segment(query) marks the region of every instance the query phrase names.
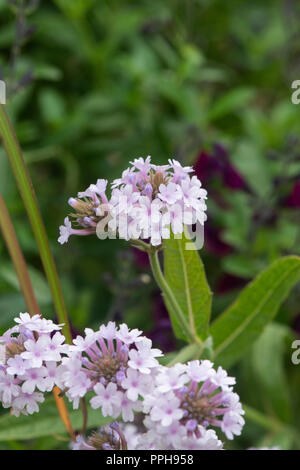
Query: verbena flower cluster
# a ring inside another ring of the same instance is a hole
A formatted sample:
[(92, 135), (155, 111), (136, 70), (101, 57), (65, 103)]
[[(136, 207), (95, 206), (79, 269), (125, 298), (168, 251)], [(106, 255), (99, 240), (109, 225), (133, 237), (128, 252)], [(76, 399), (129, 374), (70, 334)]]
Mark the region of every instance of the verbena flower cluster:
[(159, 365), (156, 358), (162, 356), (161, 350), (153, 349), (151, 340), (141, 335), (142, 332), (136, 329), (129, 330), (126, 324), (121, 324), (118, 329), (114, 322), (109, 322), (107, 326), (102, 325), (99, 330), (95, 332), (90, 329), (85, 329), (85, 337), (77, 336), (69, 350), (68, 357), (63, 359), (63, 385), (67, 391), (66, 395), (73, 403), (74, 407), (78, 407), (79, 399), (91, 391), (95, 392), (89, 402), (94, 409), (100, 408), (103, 416), (110, 416), (116, 418), (121, 415), (124, 421), (134, 421), (134, 411), (142, 411), (142, 402), (139, 398), (144, 398), (152, 389), (154, 385), (154, 371)]
[(52, 390), (55, 385), (59, 385), (59, 365), (63, 355), (68, 351), (64, 336), (59, 332), (61, 325), (54, 324), (51, 320), (47, 320), (37, 315), (31, 316), (27, 313), (21, 313), (19, 317), (15, 318), (17, 325), (7, 331), (0, 338), (0, 400), (5, 408), (11, 407), (11, 413), (17, 416), (21, 414), (31, 414), (39, 411), (39, 403), (44, 402), (44, 393)]
[[(124, 424), (113, 423), (92, 434), (88, 439), (78, 435), (72, 449), (99, 450), (152, 449), (156, 450), (179, 449), (222, 449), (223, 445), (215, 431), (219, 427), (229, 440), (240, 433), (244, 424), (243, 411), (237, 394), (233, 392), (234, 378), (229, 376), (221, 367), (214, 369), (212, 362), (195, 360), (184, 364), (178, 363), (171, 367), (161, 366), (157, 360), (162, 354), (161, 350), (152, 348), (152, 342), (137, 329), (130, 330), (125, 323), (117, 327), (114, 321), (102, 326), (96, 331), (86, 328), (84, 336), (77, 336), (71, 345), (66, 345), (64, 336), (60, 332), (61, 326), (36, 315), (32, 317), (27, 313), (22, 313), (15, 319), (16, 325), (0, 336), (0, 400), (5, 408), (10, 407), (14, 415), (29, 414), (39, 411), (39, 403), (44, 402), (44, 392), (50, 392), (56, 384), (73, 404), (74, 409), (78, 407), (80, 399), (88, 395), (92, 408), (101, 410), (103, 416), (122, 420)], [(139, 412), (142, 420), (135, 420)]]
[(74, 228), (68, 216), (65, 218), (64, 225), (60, 227), (60, 236), (58, 240), (62, 244), (67, 242), (70, 235), (87, 235), (97, 233), (100, 239), (115, 234), (127, 240), (149, 239), (153, 246), (160, 245), (163, 238), (170, 238), (170, 229), (175, 234), (182, 234), (184, 230), (184, 225), (190, 226), (198, 222), (203, 225), (206, 219), (206, 207), (205, 200), (207, 196), (206, 190), (201, 187), (201, 181), (195, 176), (190, 176), (194, 169), (188, 166), (184, 168), (178, 161), (169, 159), (167, 165), (155, 165), (151, 163), (151, 158), (149, 155), (145, 160), (141, 157), (130, 162), (131, 166), (124, 171), (121, 178), (114, 180), (111, 185), (111, 196), (109, 200), (106, 194), (108, 181), (101, 179), (89, 186), (86, 191), (78, 193), (78, 198), (69, 198), (69, 204), (75, 211), (69, 215), (74, 221)]
[(242, 415), (244, 414), (238, 395), (233, 392), (234, 378), (228, 376), (226, 371), (220, 367), (216, 371), (213, 367), (213, 363), (208, 360), (190, 362), (186, 365), (179, 363), (171, 367), (161, 367), (160, 371), (156, 374), (154, 391), (145, 398), (143, 411), (147, 414), (144, 423), (148, 431), (146, 438), (150, 449), (157, 445), (157, 436), (161, 437), (162, 448), (171, 449), (196, 449), (207, 445), (213, 448), (220, 448), (221, 443), (209, 427), (219, 428), (223, 431), (228, 439), (233, 439), (234, 435), (240, 435), (244, 422)]

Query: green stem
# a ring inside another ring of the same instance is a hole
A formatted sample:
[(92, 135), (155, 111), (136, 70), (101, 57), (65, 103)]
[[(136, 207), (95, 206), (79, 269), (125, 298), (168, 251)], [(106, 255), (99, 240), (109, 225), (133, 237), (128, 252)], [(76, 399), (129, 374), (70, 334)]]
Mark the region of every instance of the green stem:
[(167, 364), (168, 367), (172, 367), (174, 365), (179, 362), (184, 363), (190, 360), (192, 360), (196, 359), (200, 357), (203, 349), (202, 345), (196, 344), (192, 344), (187, 346), (180, 350), (178, 354)]
[(282, 428), (282, 424), (275, 418), (270, 417), (265, 415), (259, 411), (247, 405), (242, 404), (243, 408), (245, 411), (245, 418), (257, 424), (266, 429), (274, 432), (279, 430)]
[(288, 424), (284, 423), (280, 421), (275, 417), (266, 416), (259, 411), (247, 405), (242, 404), (243, 408), (245, 411), (245, 419), (253, 422), (259, 425), (265, 429), (271, 431), (269, 432), (276, 433), (282, 431), (286, 434), (289, 434), (295, 442), (299, 445), (300, 441), (300, 435), (298, 430)]
[(21, 289), (25, 300), (26, 306), (30, 315), (39, 314), (40, 312), (39, 307), (36, 300), (31, 282), (24, 257), (17, 239), (16, 234), (4, 201), (0, 192), (0, 228), (2, 233), (8, 250), (16, 271)]
[(8, 157), (28, 215), (38, 247), (41, 258), (52, 295), (55, 308), (59, 322), (64, 323), (63, 332), (66, 338), (67, 342), (71, 343), (71, 335), (68, 317), (56, 268), (45, 229), (40, 212), (37, 200), (27, 168), (23, 158), (21, 150), (16, 136), (7, 114), (4, 106), (0, 104), (0, 137)]
[(200, 343), (199, 338), (194, 336), (190, 330), (189, 326), (185, 317), (174, 295), (163, 274), (160, 265), (158, 257), (158, 250), (151, 250), (149, 253), (149, 257), (152, 270), (154, 277), (164, 296), (166, 301), (171, 307), (175, 315), (178, 322), (185, 334), (189, 339), (191, 343)]
[(131, 239), (131, 245), (136, 248), (142, 251), (149, 253), (151, 250), (151, 245), (142, 241), (142, 240), (137, 239), (133, 239), (132, 241)]

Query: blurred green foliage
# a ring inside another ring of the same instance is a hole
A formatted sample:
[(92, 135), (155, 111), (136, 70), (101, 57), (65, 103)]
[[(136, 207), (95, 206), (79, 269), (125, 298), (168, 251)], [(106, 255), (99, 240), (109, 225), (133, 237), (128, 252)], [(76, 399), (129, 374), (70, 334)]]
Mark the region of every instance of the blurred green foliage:
[[(254, 0), (250, 2), (211, 0), (101, 0), (12, 1), (0, 0), (0, 69), (9, 91), (8, 109), (15, 126), (34, 184), (62, 283), (67, 306), (75, 330), (80, 331), (87, 325), (93, 327), (111, 318), (124, 319), (131, 325), (148, 331), (155, 326), (153, 317), (156, 289), (149, 276), (148, 267), (136, 263), (135, 254), (125, 243), (73, 238), (63, 248), (57, 244), (58, 227), (68, 212), (67, 199), (100, 178), (117, 178), (133, 157), (151, 155), (155, 162), (163, 163), (171, 156), (190, 164), (195, 162), (200, 151), (212, 152), (213, 143), (218, 142), (227, 148), (231, 162), (246, 181), (247, 190), (234, 191), (217, 177), (211, 177), (206, 185), (209, 193), (209, 217), (223, 242), (231, 247), (226, 257), (204, 247), (201, 253), (213, 291), (215, 316), (234, 298), (237, 289), (219, 289), (220, 277), (228, 275), (247, 281), (281, 254), (299, 253), (299, 211), (286, 206), (283, 202), (300, 176), (299, 108), (290, 101), (292, 81), (300, 77), (299, 3), (295, 0)], [(300, 313), (297, 291), (279, 312), (278, 324), (272, 324), (249, 353), (232, 371), (236, 375), (243, 401), (268, 416), (290, 426), (300, 422), (299, 369), (290, 362), (291, 327), (294, 317)], [(53, 316), (53, 307), (30, 228), (4, 152), (0, 148), (0, 189), (7, 203), (29, 266), (39, 303), (45, 315)], [(0, 332), (8, 327), (16, 313), (26, 309), (2, 239), (0, 239)], [(246, 422), (245, 430), (237, 445), (243, 448), (255, 445), (278, 443), (285, 448), (300, 448), (299, 435)], [(67, 445), (50, 437), (27, 442), (10, 441), (9, 448), (59, 448)], [(16, 5), (32, 4), (25, 12), (27, 30), (20, 35), (20, 17)]]

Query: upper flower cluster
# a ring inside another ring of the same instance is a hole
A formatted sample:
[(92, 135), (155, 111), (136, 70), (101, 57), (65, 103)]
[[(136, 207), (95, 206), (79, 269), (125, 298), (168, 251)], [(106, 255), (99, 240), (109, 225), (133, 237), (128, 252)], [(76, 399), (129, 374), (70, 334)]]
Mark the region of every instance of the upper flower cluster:
[(7, 331), (0, 338), (0, 400), (5, 408), (10, 407), (13, 415), (30, 414), (39, 411), (38, 403), (43, 402), (44, 398), (43, 392), (51, 391), (55, 385), (59, 385), (59, 364), (63, 355), (67, 352), (68, 346), (64, 344), (65, 338), (60, 332), (61, 325), (56, 325), (50, 320), (42, 319), (39, 314), (32, 317), (27, 313), (21, 313), (19, 317), (14, 319), (17, 325)]
[(201, 181), (195, 176), (190, 176), (194, 169), (188, 166), (184, 167), (177, 161), (169, 159), (167, 165), (155, 165), (151, 163), (151, 159), (149, 155), (145, 160), (141, 157), (130, 162), (131, 166), (124, 171), (121, 178), (114, 180), (111, 185), (112, 190), (110, 200), (106, 195), (107, 181), (102, 179), (98, 180), (96, 185), (92, 184), (86, 191), (79, 193), (77, 198), (70, 198), (69, 203), (75, 212), (70, 215), (81, 229), (73, 228), (70, 219), (66, 216), (64, 225), (60, 227), (60, 236), (58, 240), (62, 244), (68, 241), (70, 234), (87, 235), (93, 233), (97, 233), (99, 237), (116, 235), (127, 240), (144, 239), (149, 239), (152, 245), (160, 245), (163, 238), (170, 238), (170, 225), (173, 234), (183, 234), (184, 225), (189, 226), (197, 222), (203, 225), (206, 219), (206, 207), (205, 200), (207, 196), (206, 190), (201, 187)]
[(159, 364), (156, 358), (162, 355), (161, 351), (157, 349), (152, 349), (152, 341), (141, 335), (142, 332), (136, 329), (129, 330), (126, 324), (122, 324), (118, 329), (114, 322), (109, 322), (107, 326), (102, 325), (99, 330), (95, 332), (89, 328), (85, 330), (85, 337), (77, 336), (69, 350), (68, 357), (63, 359), (63, 383), (67, 391), (67, 396), (73, 403), (74, 407), (78, 407), (79, 399), (89, 391), (94, 390), (94, 395), (89, 402), (94, 409), (101, 408), (103, 416), (109, 416), (116, 418), (121, 414), (124, 421), (134, 421), (134, 411), (141, 411), (142, 405), (140, 398), (144, 398), (152, 389), (154, 384), (154, 373)]

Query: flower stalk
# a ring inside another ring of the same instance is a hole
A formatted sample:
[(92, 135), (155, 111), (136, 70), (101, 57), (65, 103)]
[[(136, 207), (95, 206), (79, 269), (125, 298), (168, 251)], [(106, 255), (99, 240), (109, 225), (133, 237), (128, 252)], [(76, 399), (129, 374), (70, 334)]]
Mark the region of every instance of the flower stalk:
[(173, 312), (177, 320), (185, 334), (189, 339), (190, 343), (197, 343), (198, 347), (201, 342), (199, 338), (194, 336), (190, 329), (187, 321), (178, 303), (176, 298), (164, 276), (161, 268), (158, 256), (158, 249), (152, 249), (148, 252), (149, 254), (150, 263), (154, 277), (158, 285), (162, 292), (164, 297), (167, 304), (171, 306)]
[(15, 231), (10, 217), (5, 203), (0, 192), (0, 228), (14, 266), (25, 301), (28, 311), (31, 315), (40, 314), (39, 306), (36, 300), (24, 257), (17, 239)]
[(32, 227), (33, 232), (36, 240), (40, 255), (52, 295), (57, 316), (60, 322), (65, 324), (62, 330), (67, 342), (71, 343), (71, 335), (68, 317), (58, 276), (53, 256), (51, 252), (44, 224), (40, 212), (37, 200), (29, 174), (15, 133), (5, 109), (4, 105), (0, 105), (0, 138), (2, 142), (11, 166)]

